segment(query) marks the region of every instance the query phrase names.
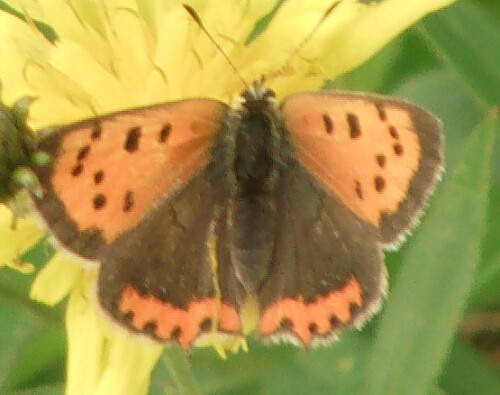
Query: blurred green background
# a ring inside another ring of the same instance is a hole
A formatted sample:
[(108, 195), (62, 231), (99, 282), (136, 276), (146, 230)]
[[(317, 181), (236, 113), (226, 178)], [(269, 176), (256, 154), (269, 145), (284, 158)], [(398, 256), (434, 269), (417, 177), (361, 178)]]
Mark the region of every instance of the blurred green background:
[[(267, 394), (500, 394), (500, 164), (499, 123), (494, 116), (500, 104), (500, 2), (496, 0), (461, 0), (451, 7), (426, 18), (397, 38), (362, 67), (332, 82), (333, 87), (383, 93), (405, 98), (430, 110), (442, 120), (445, 126), (447, 171), (420, 226), (400, 251), (387, 253), (387, 262), (390, 273), (390, 293), (381, 313), (360, 332), (345, 333), (337, 344), (327, 348), (305, 351), (288, 346), (265, 347), (250, 339), (250, 351), (221, 360), (213, 350), (194, 350), (186, 362), (176, 349), (165, 353), (153, 373), (150, 393)], [(58, 394), (64, 391), (65, 357), (64, 306), (51, 309), (32, 302), (27, 297), (32, 278), (6, 269), (0, 269), (0, 394)], [(43, 247), (29, 253), (28, 258), (41, 266), (46, 258)], [(172, 370), (172, 360), (183, 362)], [(1, 0), (0, 10), (9, 8)]]

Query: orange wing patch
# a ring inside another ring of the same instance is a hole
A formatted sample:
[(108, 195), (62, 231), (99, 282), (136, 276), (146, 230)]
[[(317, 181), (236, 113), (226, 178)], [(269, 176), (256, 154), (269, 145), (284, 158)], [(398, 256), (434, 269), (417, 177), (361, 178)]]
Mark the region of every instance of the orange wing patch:
[(215, 298), (208, 298), (192, 301), (186, 309), (182, 309), (160, 300), (151, 295), (143, 296), (132, 286), (127, 286), (122, 294), (118, 310), (125, 315), (131, 315), (129, 323), (137, 330), (143, 332), (152, 332), (158, 339), (177, 341), (187, 350), (193, 341), (203, 332), (210, 331), (213, 318), (218, 320), (218, 327), (220, 331), (237, 334), (241, 332), (240, 320), (236, 309), (225, 303), (222, 303)]
[(396, 103), (372, 100), (368, 97), (328, 94), (300, 93), (290, 97), (282, 106), (282, 112), (286, 126), (295, 143), (300, 161), (331, 190), (336, 193), (349, 208), (360, 217), (379, 228), (382, 213), (394, 214), (407, 195), (411, 181), (418, 170), (421, 154), (420, 142), (409, 110)]
[(338, 290), (333, 291), (328, 295), (323, 297), (319, 296), (315, 302), (309, 303), (305, 303), (304, 299), (300, 296), (296, 299), (290, 298), (286, 298), (269, 306), (263, 313), (260, 323), (260, 332), (262, 336), (272, 335), (281, 331), (288, 331), (297, 336), (305, 347), (309, 347), (314, 336), (325, 336), (336, 329), (335, 327), (338, 323), (346, 325), (352, 318), (351, 306), (361, 306), (363, 301), (361, 286), (354, 276), (344, 287)]
[(154, 203), (184, 183), (207, 163), (210, 144), (222, 126), (228, 106), (213, 100), (202, 100), (176, 102), (115, 114), (69, 126), (63, 133), (51, 179), (55, 192), (64, 205), (68, 216), (76, 223), (80, 231), (96, 228), (100, 230), (106, 242), (110, 243), (122, 233), (139, 222)]

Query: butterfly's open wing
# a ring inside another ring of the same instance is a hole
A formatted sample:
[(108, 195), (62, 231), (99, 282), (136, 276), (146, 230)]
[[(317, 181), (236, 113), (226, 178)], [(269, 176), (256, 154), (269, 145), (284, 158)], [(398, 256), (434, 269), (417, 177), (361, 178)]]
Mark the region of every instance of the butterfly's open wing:
[(426, 200), (442, 171), (442, 136), (440, 122), (430, 114), (414, 105), (386, 97), (334, 92), (300, 93), (290, 96), (281, 106), (284, 121), (297, 149), (300, 162), (311, 172), (356, 215), (379, 229), (382, 243), (387, 246), (397, 245), (418, 219)]
[(214, 280), (209, 240), (224, 193), (223, 188), (211, 188), (212, 181), (224, 186), (225, 168), (215, 168), (211, 159), (213, 145), (225, 129), (228, 106), (214, 100), (196, 99), (170, 103), (113, 114), (61, 128), (40, 142), (40, 148), (54, 156), (54, 167), (39, 170), (38, 175), (45, 192), (43, 199), (33, 197), (37, 211), (60, 244), (78, 257), (102, 263), (98, 286), (101, 305), (117, 320), (135, 331), (143, 332), (158, 340), (176, 340), (186, 347), (200, 334), (211, 329), (211, 319), (217, 318), (220, 328), (227, 332), (238, 332), (239, 322), (235, 308), (218, 293)]
[(299, 93), (291, 96), (280, 106), (284, 127), (283, 133), (290, 138), (294, 148), (296, 159), (283, 166), (278, 206), (280, 210), (272, 260), (269, 274), (259, 293), (262, 315), (259, 325), (260, 335), (265, 338), (290, 340), (306, 347), (335, 339), (337, 332), (346, 327), (360, 327), (378, 308), (386, 287), (386, 273), (381, 247), (395, 246), (416, 221), (427, 198), (442, 170), (440, 124), (432, 115), (415, 106), (385, 97), (326, 92), (322, 93)]

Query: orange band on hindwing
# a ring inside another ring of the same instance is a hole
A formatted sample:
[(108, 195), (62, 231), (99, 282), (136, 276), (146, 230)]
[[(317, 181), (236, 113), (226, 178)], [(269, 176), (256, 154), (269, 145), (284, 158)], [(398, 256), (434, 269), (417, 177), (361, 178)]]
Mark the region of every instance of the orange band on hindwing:
[(127, 286), (120, 297), (119, 310), (132, 326), (140, 332), (148, 332), (163, 341), (178, 341), (185, 349), (189, 348), (192, 342), (203, 332), (210, 332), (212, 320), (216, 314), (219, 302), (221, 307), (218, 313), (218, 330), (230, 333), (241, 333), (240, 320), (236, 309), (225, 303), (222, 303), (215, 298), (209, 298), (194, 300), (185, 309), (174, 306), (151, 295), (142, 296), (133, 286)]
[(361, 286), (354, 276), (349, 281), (343, 288), (335, 290), (326, 296), (318, 296), (315, 302), (310, 303), (306, 303), (302, 296), (295, 298), (286, 298), (267, 307), (264, 311), (260, 321), (260, 334), (263, 336), (268, 336), (280, 331), (288, 331), (299, 339), (304, 346), (309, 347), (314, 336), (324, 336), (331, 332), (336, 330), (335, 326), (339, 324), (346, 324), (351, 320), (352, 316), (351, 308), (354, 306), (361, 306), (363, 302)]

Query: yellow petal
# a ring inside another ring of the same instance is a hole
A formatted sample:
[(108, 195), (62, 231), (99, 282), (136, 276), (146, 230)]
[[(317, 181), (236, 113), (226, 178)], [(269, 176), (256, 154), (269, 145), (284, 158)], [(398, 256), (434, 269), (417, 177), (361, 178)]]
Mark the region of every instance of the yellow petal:
[(227, 350), (233, 353), (237, 353), (241, 350), (247, 352), (248, 350), (248, 346), (246, 338), (243, 336), (238, 336), (214, 332), (200, 336), (195, 342), (193, 346), (201, 348), (213, 348), (217, 353), (221, 359), (227, 359)]
[(30, 61), (32, 63), (37, 62), (42, 63), (46, 62), (50, 49), (50, 45), (33, 27), (19, 19), (5, 12), (0, 12), (0, 59), (9, 59), (0, 63), (0, 79), (2, 83), (2, 99), (8, 104), (15, 102), (19, 97), (26, 96), (37, 96), (37, 93), (27, 83), (23, 75), (25, 68)]
[[(0, 266), (9, 265), (20, 262), (20, 258), (22, 254), (32, 247), (39, 241), (43, 234), (33, 220), (29, 218), (18, 218), (14, 220), (12, 212), (4, 205), (0, 203)], [(11, 227), (15, 224), (14, 228)]]
[(135, 337), (120, 328), (110, 327), (110, 320), (104, 316), (97, 304), (95, 290), (97, 270), (87, 270), (76, 284), (71, 293), (67, 308), (66, 321), (68, 333), (68, 373), (66, 393), (70, 395), (75, 394), (81, 395), (130, 394), (147, 394), (151, 372), (161, 353), (162, 347), (146, 340), (140, 341)]
[(68, 301), (66, 316), (66, 323), (68, 343), (66, 395), (80, 394), (84, 395), (93, 393), (100, 376), (105, 365), (104, 354), (104, 332), (93, 301), (89, 297), (89, 289), (96, 276), (96, 271), (86, 271), (79, 281), (77, 281)]
[(30, 296), (33, 299), (51, 306), (53, 306), (60, 302), (71, 290), (81, 278), (83, 270), (81, 265), (59, 253), (54, 256), (40, 271), (37, 275), (31, 287)]
[(404, 30), (409, 27), (428, 14), (451, 4), (456, 0), (386, 0), (365, 5), (357, 3), (348, 8), (346, 3), (344, 10), (339, 6), (338, 14), (332, 15), (332, 19), (338, 17), (340, 26), (328, 28), (318, 37), (318, 45), (320, 49), (317, 67), (324, 67), (325, 72), (330, 78), (351, 70), (363, 63)]
[(146, 394), (149, 386), (151, 372), (156, 364), (163, 350), (162, 346), (145, 340), (141, 341), (129, 334), (123, 333), (117, 333), (109, 337), (108, 344), (107, 363), (93, 394), (98, 395), (106, 395), (111, 393), (124, 394)]
[[(397, 35), (427, 14), (450, 4), (456, 0), (410, 0), (406, 1), (392, 0), (363, 4), (356, 0), (343, 0), (324, 21), (312, 37), (297, 54), (297, 49), (332, 3), (316, 0), (305, 2), (298, 0), (290, 0), (285, 2), (276, 14), (269, 26), (259, 38), (250, 44), (249, 48), (242, 54), (237, 64), (247, 76), (272, 75), (285, 66), (292, 56), (291, 71), (269, 82), (280, 98), (297, 91), (320, 89), (326, 79), (333, 79), (339, 75), (349, 71), (366, 61)], [(268, 60), (272, 53), (272, 62)]]

